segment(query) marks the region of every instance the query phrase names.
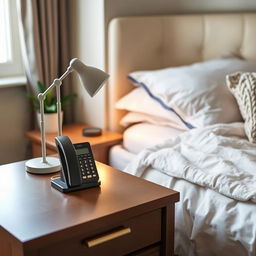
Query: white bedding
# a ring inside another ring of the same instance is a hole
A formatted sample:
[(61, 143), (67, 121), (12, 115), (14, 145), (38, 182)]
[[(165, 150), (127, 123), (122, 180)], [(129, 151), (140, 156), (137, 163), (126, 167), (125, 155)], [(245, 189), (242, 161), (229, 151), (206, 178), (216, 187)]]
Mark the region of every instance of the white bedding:
[[(172, 139), (167, 140), (162, 143), (147, 149), (141, 152), (126, 169), (132, 174), (141, 175), (148, 166), (158, 169), (167, 174), (174, 177), (184, 179), (193, 183), (216, 190), (216, 191), (229, 197), (243, 201), (251, 200), (256, 202), (256, 146), (245, 139), (244, 129), (242, 123), (232, 123), (234, 124), (217, 125), (209, 126), (205, 128), (194, 129), (184, 133)], [(239, 139), (233, 137), (238, 135)]]
[(222, 195), (212, 190), (191, 183), (182, 179), (177, 179), (163, 173), (155, 169), (148, 168), (141, 177), (145, 179), (166, 187), (168, 187), (180, 192), (180, 201), (175, 204), (175, 254), (183, 256), (248, 256), (255, 256), (256, 250), (256, 222), (256, 205), (251, 202), (243, 202), (232, 199)]
[(185, 131), (181, 130), (168, 126), (164, 126), (147, 123), (140, 123), (132, 126), (126, 129), (123, 135), (123, 147), (133, 154), (136, 154), (140, 152), (147, 147), (149, 147), (157, 144), (167, 140), (167, 139), (175, 137), (184, 132)]
[(181, 199), (176, 208), (175, 252), (182, 255), (255, 255), (256, 251), (256, 164), (256, 146), (246, 140), (242, 123), (234, 123), (236, 124), (216, 125), (192, 130), (160, 144), (144, 150), (138, 155), (133, 160), (127, 167), (125, 171), (136, 175), (181, 192)]
[[(233, 255), (231, 256), (255, 255), (256, 227), (255, 221), (256, 217), (255, 204), (250, 202), (243, 202), (231, 199), (212, 190), (191, 183), (181, 179), (176, 179), (157, 170), (149, 167), (142, 175), (142, 178), (166, 187), (168, 187), (180, 192), (180, 201), (175, 204), (175, 254), (180, 255)], [(120, 145), (117, 145), (111, 148), (110, 157), (111, 163), (113, 167), (122, 170), (136, 155), (129, 152)]]
[(109, 154), (109, 164), (114, 168), (121, 170), (123, 170), (134, 157), (138, 153), (147, 147), (153, 146), (166, 140), (172, 137), (175, 137), (184, 132), (185, 131), (173, 127), (167, 126), (157, 125), (149, 123), (139, 123), (133, 125), (126, 129), (123, 135), (123, 145), (117, 145), (111, 148)]
[(109, 165), (116, 169), (122, 170), (126, 169), (125, 168), (136, 155), (131, 153), (125, 149), (124, 149), (122, 145), (116, 145), (112, 147), (111, 148), (109, 154)]

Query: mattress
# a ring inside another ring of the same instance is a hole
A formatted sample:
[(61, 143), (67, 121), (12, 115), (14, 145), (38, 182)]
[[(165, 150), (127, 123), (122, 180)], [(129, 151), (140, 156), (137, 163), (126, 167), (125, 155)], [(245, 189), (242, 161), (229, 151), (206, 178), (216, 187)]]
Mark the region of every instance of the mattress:
[(116, 169), (122, 170), (126, 169), (125, 168), (135, 155), (136, 154), (131, 153), (124, 149), (122, 145), (116, 145), (112, 147), (111, 148), (109, 154), (109, 165)]

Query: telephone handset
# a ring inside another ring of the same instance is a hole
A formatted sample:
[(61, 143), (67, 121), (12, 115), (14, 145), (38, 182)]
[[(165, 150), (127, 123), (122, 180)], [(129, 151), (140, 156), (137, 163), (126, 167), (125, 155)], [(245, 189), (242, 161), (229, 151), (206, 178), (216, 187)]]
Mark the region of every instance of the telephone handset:
[(62, 167), (61, 176), (57, 178), (52, 179), (51, 183), (52, 187), (56, 188), (62, 192), (69, 192), (83, 189), (100, 185), (99, 177), (95, 163), (93, 157), (92, 151), (89, 142), (73, 144), (67, 136), (56, 136), (55, 141), (59, 155)]

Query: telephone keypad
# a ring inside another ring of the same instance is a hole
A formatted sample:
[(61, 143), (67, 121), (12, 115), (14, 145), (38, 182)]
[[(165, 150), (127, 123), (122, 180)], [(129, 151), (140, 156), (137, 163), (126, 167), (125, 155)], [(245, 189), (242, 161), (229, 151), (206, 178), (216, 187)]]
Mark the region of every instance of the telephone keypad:
[(82, 175), (82, 179), (85, 180), (93, 178), (96, 178), (97, 176), (93, 165), (92, 158), (90, 154), (82, 154), (77, 156), (78, 158), (81, 171)]

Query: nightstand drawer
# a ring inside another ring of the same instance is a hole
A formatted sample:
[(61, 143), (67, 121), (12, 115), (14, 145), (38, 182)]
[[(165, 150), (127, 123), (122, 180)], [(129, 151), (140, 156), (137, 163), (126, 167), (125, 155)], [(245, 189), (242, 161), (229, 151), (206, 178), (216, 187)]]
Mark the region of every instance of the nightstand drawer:
[(81, 256), (90, 256), (105, 255), (109, 255), (113, 256), (118, 255), (124, 255), (161, 241), (161, 209), (159, 209), (133, 218), (111, 227), (102, 228), (100, 232), (94, 232), (91, 234), (87, 234), (85, 229), (85, 234), (68, 240), (63, 241), (41, 250), (40, 255), (44, 256), (57, 255), (68, 256), (72, 255)]

